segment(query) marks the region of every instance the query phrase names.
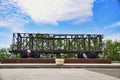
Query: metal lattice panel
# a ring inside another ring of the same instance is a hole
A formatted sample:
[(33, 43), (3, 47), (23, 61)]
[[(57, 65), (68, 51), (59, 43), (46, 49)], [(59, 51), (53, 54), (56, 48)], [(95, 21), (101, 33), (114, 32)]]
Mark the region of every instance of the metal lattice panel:
[(12, 50), (9, 52), (16, 53), (20, 53), (24, 52), (29, 49), (34, 53), (75, 53), (86, 52), (90, 52), (101, 53), (102, 51), (102, 35), (94, 34), (48, 34), (32, 33), (13, 33)]

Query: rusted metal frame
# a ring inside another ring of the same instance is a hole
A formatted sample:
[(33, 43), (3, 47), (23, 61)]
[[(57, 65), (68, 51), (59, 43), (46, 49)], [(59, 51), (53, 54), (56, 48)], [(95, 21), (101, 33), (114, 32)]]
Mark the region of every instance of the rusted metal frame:
[(83, 38), (85, 38), (85, 50), (90, 50), (90, 35), (87, 35)]
[(73, 35), (71, 35), (70, 45), (71, 49), (72, 51), (73, 49)]
[(49, 35), (47, 35), (48, 41), (46, 38), (46, 42), (47, 48), (45, 49), (49, 50), (49, 46), (50, 48), (49, 43), (50, 38), (49, 40)]
[(88, 50), (91, 50), (91, 37), (92, 36), (88, 35)]
[(59, 53), (78, 53), (83, 52), (90, 53), (94, 52), (97, 53), (101, 53), (103, 51), (97, 50), (92, 51), (88, 50), (77, 50), (79, 51), (75, 50), (42, 50), (44, 51), (40, 50), (36, 50), (38, 51), (34, 50), (31, 52), (36, 53), (36, 52), (43, 53), (49, 53), (47, 54), (52, 53), (56, 53), (54, 54)]
[(70, 50), (72, 50), (72, 36), (71, 34), (70, 45)]
[(64, 45), (64, 50), (66, 50), (67, 46), (67, 36), (65, 34)]
[(82, 46), (81, 41), (81, 36), (78, 35), (78, 49), (76, 50), (81, 50), (81, 44)]
[(72, 34), (71, 39), (71, 50), (75, 50), (74, 45), (74, 36)]
[(15, 33), (13, 33), (12, 44), (15, 44)]
[(23, 37), (22, 39), (22, 50), (25, 50), (24, 44), (25, 46), (25, 41)]
[(34, 39), (35, 41), (35, 45), (36, 49), (35, 50), (37, 51), (39, 47), (40, 50), (38, 42), (39, 40), (37, 38), (38, 35), (36, 33), (36, 38)]
[(72, 46), (73, 42), (72, 44), (72, 38), (73, 36), (71, 34), (70, 45), (70, 50), (73, 50), (73, 44)]
[[(67, 48), (69, 48), (69, 50), (74, 50), (75, 49), (75, 44), (76, 44), (74, 39), (76, 39), (76, 37), (72, 35), (69, 36), (67, 37), (67, 35), (65, 37), (63, 37), (62, 38), (60, 37), (60, 38), (53, 38), (53, 48), (54, 48), (54, 42), (55, 40), (62, 40), (60, 42), (62, 41), (63, 42), (64, 39), (64, 44), (66, 42), (67, 43), (67, 39), (69, 41), (69, 45), (66, 44), (68, 47)], [(89, 43), (89, 40), (90, 38), (85, 38), (85, 36), (87, 36), (88, 37), (88, 35), (85, 35), (83, 38), (81, 38), (81, 35), (79, 35), (80, 36), (80, 38), (77, 37), (78, 39), (77, 40), (84, 40), (85, 43), (84, 43), (84, 45), (82, 45), (84, 47), (84, 50), (87, 50), (85, 48), (86, 45), (85, 44), (88, 42), (88, 44), (91, 44), (91, 43)], [(24, 34), (27, 35), (27, 36), (23, 36), (23, 37), (26, 37), (27, 39), (26, 39), (26, 45), (28, 47), (28, 43), (30, 40), (28, 39), (28, 34)], [(17, 35), (17, 40), (19, 42), (19, 41), (23, 41), (23, 43), (21, 45), (24, 45), (24, 41), (25, 41), (25, 39), (20, 38), (20, 40)], [(101, 46), (101, 44), (102, 42), (100, 41), (102, 39), (98, 37), (97, 37), (97, 40), (99, 38), (99, 46)], [(36, 39), (35, 38), (31, 41), (34, 42)], [(79, 42), (77, 41), (77, 48), (79, 44)], [(51, 40), (52, 38), (50, 39), (48, 38), (48, 41)], [(72, 45), (74, 45), (74, 48), (71, 47)], [(64, 47), (60, 44), (60, 47)], [(94, 46), (97, 46), (94, 44)], [(43, 40), (43, 37), (42, 40)], [(53, 35), (53, 36), (55, 36)], [(15, 38), (13, 37), (13, 38)], [(43, 41), (42, 42), (43, 43)], [(33, 43), (32, 44), (33, 45)], [(36, 45), (36, 46), (38, 46)], [(47, 46), (47, 47), (49, 47)], [(64, 49), (66, 49), (64, 48)], [(95, 36), (94, 36), (95, 37)], [(66, 37), (67, 37), (67, 38)], [(21, 39), (22, 39), (22, 40)], [(47, 39), (46, 39), (47, 40)], [(36, 42), (37, 43), (37, 42)], [(19, 44), (20, 45), (20, 44)], [(42, 45), (43, 46), (43, 45)], [(22, 49), (22, 48), (21, 48)], [(33, 48), (32, 49), (33, 49)], [(61, 48), (60, 48), (61, 49)], [(42, 49), (43, 50), (43, 49)], [(53, 50), (54, 50), (54, 49)]]
[(84, 50), (87, 50), (86, 46), (87, 44), (87, 37), (88, 36), (84, 35), (84, 43), (83, 41), (84, 46)]
[(51, 35), (60, 36), (72, 36), (70, 35), (74, 36), (79, 35), (79, 36), (84, 35), (99, 35), (97, 34), (53, 34)]
[(83, 36), (83, 43), (82, 47), (83, 45), (83, 50), (86, 50), (86, 46), (85, 48), (86, 43), (86, 39), (84, 35)]
[(98, 48), (98, 43), (97, 45), (98, 41), (98, 37), (96, 37), (98, 36), (94, 37), (93, 41), (94, 39), (94, 45), (96, 51)]
[[(60, 38), (59, 42), (60, 40), (60, 50), (62, 50), (62, 40)], [(61, 35), (58, 37), (61, 38)]]
[[(50, 41), (49, 36), (48, 34), (46, 40), (45, 38), (47, 47), (46, 49), (49, 50), (49, 46), (50, 48), (49, 43), (49, 39)], [(47, 41), (47, 39), (48, 39), (48, 40)]]
[(75, 37), (77, 36), (74, 36), (73, 39), (73, 49), (76, 50), (76, 41)]
[(41, 37), (42, 37), (42, 52), (44, 48), (43, 46), (44, 44), (43, 40), (44, 42), (43, 38), (43, 34)]
[(55, 38), (54, 40), (55, 36), (54, 34), (53, 37), (53, 51), (55, 47)]
[(39, 38), (37, 36), (39, 35), (35, 34), (37, 35), (33, 35), (35, 36), (34, 39), (34, 46), (35, 50), (40, 50), (40, 48), (39, 44), (40, 46), (39, 42)]
[(73, 51), (74, 50), (76, 49), (75, 44), (76, 44), (75, 41), (75, 37), (74, 35), (72, 41), (73, 45), (72, 43), (73, 47)]
[(33, 50), (33, 35), (31, 34), (27, 35), (29, 36), (29, 49), (32, 50)]
[(30, 49), (30, 37), (28, 33), (27, 37), (28, 35), (27, 39), (28, 45), (28, 49)]
[[(60, 36), (58, 35), (62, 36), (66, 36), (65, 35), (69, 36), (74, 35), (72, 36), (79, 35), (79, 36), (84, 35), (82, 34), (48, 34), (46, 35), (51, 35)], [(36, 34), (45, 35), (47, 34), (39, 33), (19, 33), (20, 34), (27, 34), (25, 35), (31, 34), (35, 35)], [(85, 34), (83, 34), (85, 35), (95, 35), (96, 36), (100, 34)], [(15, 34), (19, 34), (17, 33), (15, 33)]]
[(96, 43), (95, 41), (96, 45), (94, 46), (96, 46), (96, 50), (100, 49), (100, 37), (102, 36), (98, 35), (97, 35), (95, 39), (96, 39)]
[(48, 50), (48, 44), (47, 43), (49, 39), (47, 38), (47, 34), (45, 34), (42, 36), (45, 37), (43, 40), (44, 43), (43, 46), (44, 49), (42, 50), (46, 49), (44, 50)]
[[(23, 37), (28, 38), (29, 43), (29, 47), (32, 51), (33, 49), (36, 50), (40, 47), (39, 46), (38, 42), (37, 37), (38, 39), (37, 34), (28, 34), (28, 35)], [(28, 46), (28, 45), (27, 44), (27, 46)]]
[(80, 36), (79, 43), (79, 50), (84, 50), (82, 49), (83, 47), (83, 37), (85, 36), (80, 35), (79, 38)]
[[(63, 47), (62, 49), (63, 45), (63, 39), (61, 39), (60, 42), (60, 48), (62, 51)], [(61, 35), (60, 38), (62, 37)]]
[[(43, 39), (47, 39), (45, 40), (50, 39), (54, 39), (58, 40), (65, 39), (67, 38), (46, 38), (44, 36)], [(28, 37), (21, 37), (24, 38), (30, 38)], [(38, 38), (42, 38), (42, 37), (35, 37)], [(81, 39), (82, 38), (78, 38), (76, 39)], [(72, 38), (68, 38), (67, 39), (71, 39)], [(73, 38), (75, 39), (77, 38)]]
[(48, 49), (51, 50), (53, 49), (53, 35), (48, 35), (48, 40), (47, 38), (48, 42), (47, 41), (48, 44)]
[(78, 36), (77, 34), (75, 38), (76, 42), (76, 50), (77, 50), (80, 48), (78, 47), (79, 45), (78, 39), (79, 41)]
[(79, 37), (77, 34), (75, 40), (76, 38), (76, 44), (77, 48), (76, 48), (78, 51), (80, 46), (78, 45), (80, 45), (78, 37)]
[(64, 36), (64, 50), (66, 50), (66, 36)]
[(17, 48), (19, 51), (19, 37), (17, 33)]
[(70, 46), (71, 44), (70, 43), (70, 39), (72, 38), (68, 39), (69, 42), (68, 49), (71, 50)]
[(25, 49), (24, 44), (25, 41), (24, 40), (23, 35), (21, 35), (22, 39), (21, 37), (22, 41), (21, 48), (23, 51)]
[[(26, 49), (28, 49), (28, 43), (29, 45), (28, 40), (28, 36), (26, 39)], [(26, 36), (26, 35), (25, 34), (25, 36)]]
[(65, 43), (66, 45), (65, 39), (65, 35), (63, 41), (64, 46), (63, 44), (63, 49), (64, 51), (66, 46)]
[(17, 49), (20, 50), (21, 49), (22, 39), (20, 38), (22, 38), (20, 34), (18, 32), (17, 37), (17, 43), (18, 41), (17, 45)]
[(32, 42), (31, 43), (31, 48), (33, 51), (34, 43), (34, 36), (32, 34), (31, 39)]
[[(40, 34), (36, 34), (35, 40), (36, 46), (36, 50), (42, 50), (42, 37), (37, 35), (42, 35)], [(40, 46), (39, 43), (39, 39), (40, 41)]]
[(20, 49), (22, 49), (22, 37), (20, 37)]
[(35, 44), (34, 48), (35, 46), (35, 50), (38, 50), (38, 47), (40, 50), (39, 42), (38, 44), (38, 39), (36, 38), (34, 38), (34, 43), (35, 41), (34, 45)]
[[(61, 49), (64, 50), (64, 46), (66, 46), (62, 44), (64, 44), (64, 39), (61, 39)], [(64, 37), (63, 35), (62, 37)]]
[(98, 35), (99, 37), (99, 49), (102, 50), (102, 35)]
[(72, 40), (73, 50), (75, 50), (75, 36), (72, 36)]
[[(94, 42), (94, 37), (93, 39), (91, 35), (90, 38), (90, 50), (93, 50)], [(94, 47), (94, 49), (95, 49), (95, 48)]]
[(27, 41), (26, 34), (23, 34), (22, 39), (23, 37), (23, 44), (26, 44), (24, 46), (25, 48), (23, 49), (27, 49), (27, 43), (28, 45)]

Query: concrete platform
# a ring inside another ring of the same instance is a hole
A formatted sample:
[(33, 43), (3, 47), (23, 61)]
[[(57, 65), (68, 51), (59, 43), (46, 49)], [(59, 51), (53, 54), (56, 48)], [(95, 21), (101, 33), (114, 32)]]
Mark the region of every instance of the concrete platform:
[(0, 68), (116, 68), (120, 69), (120, 63), (114, 63), (110, 64), (66, 64), (58, 66), (59, 65), (53, 64), (0, 64)]
[(60, 66), (53, 64), (0, 64), (0, 80), (68, 80), (66, 79), (71, 80), (120, 80), (120, 63), (114, 63), (110, 64), (65, 64), (61, 66)]
[(23, 69), (19, 68), (21, 69), (0, 69), (0, 80), (120, 80), (120, 78), (115, 77), (104, 74), (99, 73), (85, 69), (66, 69), (60, 68), (58, 69), (54, 68), (56, 69), (51, 68), (53, 69), (48, 68), (50, 69), (42, 68), (31, 69), (27, 68), (28, 69), (21, 68)]

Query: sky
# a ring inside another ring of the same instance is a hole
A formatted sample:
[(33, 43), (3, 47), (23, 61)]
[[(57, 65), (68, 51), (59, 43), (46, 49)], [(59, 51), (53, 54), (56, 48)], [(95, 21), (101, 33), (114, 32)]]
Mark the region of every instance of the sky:
[(12, 34), (15, 33), (40, 33), (59, 34), (100, 34), (104, 35), (104, 39), (107, 40), (107, 39), (116, 40), (120, 40), (120, 0), (0, 0), (0, 48), (8, 48), (12, 42)]

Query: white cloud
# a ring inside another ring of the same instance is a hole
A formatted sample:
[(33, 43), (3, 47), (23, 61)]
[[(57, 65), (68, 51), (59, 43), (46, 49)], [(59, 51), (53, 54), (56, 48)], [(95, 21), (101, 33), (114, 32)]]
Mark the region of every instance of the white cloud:
[(28, 22), (25, 18), (24, 20), (25, 16), (24, 13), (22, 13), (19, 6), (11, 0), (1, 0), (0, 3), (0, 27), (3, 27), (12, 31), (13, 32), (23, 32), (24, 27), (23, 26)]
[(111, 28), (113, 28), (120, 27), (120, 21), (118, 21), (114, 23), (113, 24), (105, 26), (105, 30)]
[(3, 27), (8, 29), (12, 31), (13, 32), (24, 32), (24, 25), (29, 22), (30, 18), (28, 19), (27, 19), (29, 15), (36, 23), (58, 24), (57, 23), (58, 21), (75, 20), (75, 22), (80, 23), (86, 21), (90, 20), (89, 19), (93, 14), (92, 9), (94, 0), (62, 0), (30, 0), (1, 0), (0, 3), (0, 27)]
[[(78, 22), (82, 22), (90, 20), (89, 19), (93, 14), (92, 9), (94, 1), (95, 0), (0, 0), (0, 27), (3, 27), (12, 31), (13, 32), (24, 32), (24, 25), (28, 23), (30, 19), (29, 16), (37, 23), (57, 24), (58, 22), (59, 21), (74, 20)], [(5, 46), (7, 46), (9, 43), (9, 42), (1, 43), (0, 44), (0, 45)], [(2, 36), (5, 35), (0, 33), (1, 37)], [(6, 45), (4, 44), (6, 43)]]
[(114, 23), (109, 27), (113, 28), (116, 27), (120, 27), (120, 21), (119, 21), (115, 23)]
[[(24, 32), (24, 27), (19, 25), (20, 24), (15, 23), (17, 24), (13, 24), (6, 22), (0, 22), (0, 27), (4, 27), (5, 28), (11, 30), (13, 32)], [(1, 26), (1, 25), (2, 25), (3, 26)]]
[(16, 21), (20, 21), (16, 19), (15, 20), (13, 19), (10, 20), (8, 20), (0, 21), (0, 27), (3, 27), (12, 31), (13, 32), (23, 32), (24, 30), (23, 31), (24, 28), (23, 26), (24, 24)]
[(18, 3), (21, 7), (23, 11), (27, 13), (27, 14), (31, 16), (31, 17), (35, 22), (42, 23), (40, 22), (44, 23), (57, 24), (57, 21), (63, 21), (75, 19), (76, 21), (76, 19), (83, 22), (84, 21), (85, 21), (89, 18), (87, 17), (91, 17), (93, 14), (92, 9), (94, 0), (51, 0), (53, 1), (49, 0), (12, 0)]
[[(117, 34), (111, 34), (113, 35), (106, 36), (105, 40), (109, 39), (115, 41), (115, 40), (119, 40), (120, 42), (120, 33), (115, 33)], [(116, 22), (110, 25), (105, 26), (104, 31), (108, 30), (109, 29), (113, 30), (111, 29), (115, 28), (120, 27), (120, 21)]]
[(119, 40), (120, 42), (120, 33), (115, 33), (117, 34), (110, 35), (105, 38), (105, 40), (109, 39), (115, 41), (115, 40)]

